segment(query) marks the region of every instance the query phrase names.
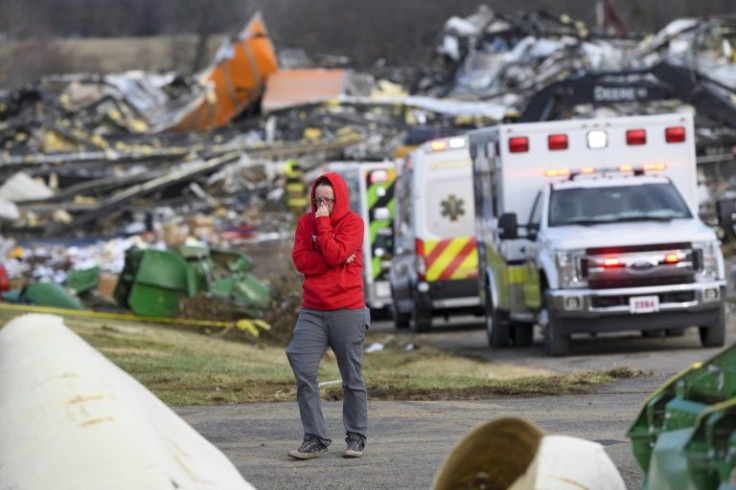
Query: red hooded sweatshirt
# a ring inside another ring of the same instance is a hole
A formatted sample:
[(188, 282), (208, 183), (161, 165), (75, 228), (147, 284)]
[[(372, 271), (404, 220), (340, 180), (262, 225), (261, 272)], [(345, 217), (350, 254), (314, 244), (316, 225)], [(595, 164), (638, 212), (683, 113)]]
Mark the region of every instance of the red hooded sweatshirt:
[[(292, 256), (295, 267), (304, 276), (303, 285), (303, 307), (320, 310), (353, 309), (365, 307), (362, 274), (362, 245), (365, 231), (362, 218), (349, 209), (349, 198), (347, 185), (341, 176), (333, 172), (318, 177), (312, 185), (310, 196), (310, 211), (303, 214), (297, 225)], [(332, 185), (335, 199), (333, 210), (330, 216), (315, 218), (316, 207), (313, 202), (317, 183), (326, 177)], [(355, 252), (355, 260), (348, 264), (346, 260)]]

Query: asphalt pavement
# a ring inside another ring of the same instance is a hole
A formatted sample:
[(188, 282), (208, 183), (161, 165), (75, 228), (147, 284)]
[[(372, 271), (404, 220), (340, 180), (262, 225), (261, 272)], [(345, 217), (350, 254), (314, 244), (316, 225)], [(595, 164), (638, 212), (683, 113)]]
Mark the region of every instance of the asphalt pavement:
[[(641, 488), (644, 476), (634, 459), (630, 442), (625, 434), (638, 414), (644, 400), (672, 376), (696, 362), (706, 360), (717, 354), (721, 349), (702, 349), (696, 329), (690, 328), (681, 336), (642, 337), (639, 333), (575, 338), (570, 357), (550, 358), (543, 353), (540, 331), (536, 336), (534, 345), (529, 348), (490, 350), (477, 318), (470, 319), (439, 324), (429, 333), (417, 335), (405, 330), (396, 331), (389, 322), (373, 322), (373, 331), (397, 334), (462, 355), (492, 363), (508, 363), (559, 372), (587, 369), (600, 370), (621, 365), (641, 372), (640, 376), (599, 387), (589, 395), (499, 398), (465, 401), (369, 401), (369, 431), (366, 452), (361, 459), (342, 459), (344, 445), (340, 402), (323, 402), (324, 413), (334, 441), (328, 454), (316, 460), (294, 461), (286, 453), (301, 443), (301, 427), (296, 402), (204, 407), (174, 407), (181, 416), (229, 457), (247, 481), (258, 489), (430, 489), (434, 476), (453, 447), (475, 426), (500, 417), (513, 416), (526, 418), (548, 434), (562, 434), (600, 442), (631, 490)], [(731, 316), (728, 323), (726, 346), (731, 345), (736, 338), (736, 318)]]
[(323, 410), (334, 441), (327, 456), (309, 461), (297, 461), (287, 457), (287, 451), (301, 443), (301, 430), (297, 405), (293, 402), (206, 407), (175, 407), (176, 412), (229, 457), (247, 481), (259, 490), (278, 489), (430, 489), (435, 474), (453, 447), (474, 426), (504, 416), (524, 417), (549, 434), (562, 434), (600, 442), (630, 488), (641, 488), (643, 474), (635, 462), (626, 432), (638, 413), (643, 399), (664, 382), (664, 377), (652, 375), (616, 382), (588, 395), (523, 398), (498, 398), (470, 401), (369, 401), (369, 433), (365, 455), (358, 459), (341, 458), (344, 447), (340, 402), (323, 402)]

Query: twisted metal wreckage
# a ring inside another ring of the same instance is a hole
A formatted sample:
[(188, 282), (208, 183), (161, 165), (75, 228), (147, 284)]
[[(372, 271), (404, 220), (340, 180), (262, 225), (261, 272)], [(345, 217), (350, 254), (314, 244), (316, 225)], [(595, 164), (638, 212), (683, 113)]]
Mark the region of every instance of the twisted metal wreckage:
[[(0, 230), (4, 236), (2, 251), (11, 251), (15, 238), (132, 235), (145, 231), (163, 236), (169, 245), (180, 244), (188, 234), (217, 245), (226, 238), (283, 233), (290, 219), (267, 219), (268, 210), (283, 212), (283, 162), (296, 157), (307, 172), (331, 161), (393, 160), (425, 140), (503, 122), (602, 117), (618, 114), (694, 111), (696, 119), (697, 145), (704, 191), (726, 193), (736, 138), (736, 16), (676, 20), (655, 35), (629, 35), (619, 21), (612, 28), (592, 28), (568, 16), (537, 12), (506, 16), (482, 6), (468, 18), (451, 17), (443, 26), (432, 63), (422, 68), (378, 68), (366, 73), (344, 67), (315, 68), (306, 63), (295, 65), (289, 52), (276, 53), (261, 15), (256, 14), (239, 34), (224, 42), (209, 67), (189, 80), (177, 74), (131, 72), (103, 75), (81, 74), (48, 76), (29, 87), (2, 93), (0, 108), (0, 178)], [(191, 223), (206, 212), (214, 218), (204, 227)], [(29, 274), (28, 264), (12, 267), (11, 275)], [(703, 204), (714, 202), (705, 194)]]

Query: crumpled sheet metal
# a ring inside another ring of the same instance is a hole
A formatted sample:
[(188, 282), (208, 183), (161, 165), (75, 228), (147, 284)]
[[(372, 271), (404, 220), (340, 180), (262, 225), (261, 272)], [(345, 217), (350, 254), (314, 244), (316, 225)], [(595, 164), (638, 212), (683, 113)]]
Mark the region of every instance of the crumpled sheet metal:
[(348, 84), (348, 71), (340, 69), (292, 69), (275, 72), (269, 77), (261, 105), (262, 113), (267, 114), (275, 110), (329, 100), (340, 96), (344, 94)]
[(520, 14), (516, 19), (500, 15), (483, 6), (476, 13), (465, 19), (453, 17), (447, 21), (435, 52), (454, 66), (454, 74), (445, 87), (435, 87), (434, 92), (441, 91), (449, 97), (472, 97), (495, 101), (509, 93), (524, 93), (523, 97), (510, 102), (518, 108), (529, 95), (554, 82), (586, 72), (631, 70), (651, 67), (662, 61), (686, 67), (731, 89), (736, 89), (736, 16), (724, 16), (701, 19), (679, 19), (672, 22), (655, 35), (645, 37), (640, 40), (625, 36), (612, 36), (593, 31), (582, 24), (564, 15), (557, 17), (542, 13)]
[[(170, 128), (178, 131), (210, 129), (223, 126), (260, 97), (265, 87), (266, 78), (278, 70), (278, 64), (274, 48), (268, 36), (267, 30), (261, 15), (257, 13), (240, 33), (234, 41), (226, 41), (221, 47), (212, 66), (201, 75), (200, 82), (205, 89), (193, 111), (181, 114), (180, 120), (174, 121)], [(158, 130), (169, 129), (164, 125), (159, 125)]]

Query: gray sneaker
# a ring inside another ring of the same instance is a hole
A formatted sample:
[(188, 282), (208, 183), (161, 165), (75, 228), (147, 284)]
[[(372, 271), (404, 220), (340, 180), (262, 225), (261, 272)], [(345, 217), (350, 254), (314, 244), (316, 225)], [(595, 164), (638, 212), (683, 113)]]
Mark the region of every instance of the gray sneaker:
[(352, 433), (348, 433), (346, 440), (347, 446), (343, 456), (346, 458), (358, 458), (362, 456), (364, 452), (365, 448), (365, 438), (358, 434)]
[(307, 435), (298, 449), (293, 449), (288, 452), (289, 456), (296, 459), (305, 460), (316, 458), (321, 456), (328, 451), (327, 447), (318, 437)]

